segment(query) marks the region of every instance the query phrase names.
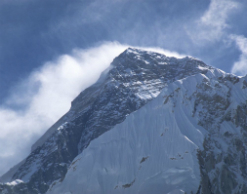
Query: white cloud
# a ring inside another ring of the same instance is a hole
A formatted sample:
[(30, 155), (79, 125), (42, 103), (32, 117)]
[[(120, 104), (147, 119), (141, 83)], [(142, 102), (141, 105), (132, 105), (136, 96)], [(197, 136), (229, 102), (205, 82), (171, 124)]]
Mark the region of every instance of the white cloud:
[(187, 31), (194, 43), (199, 44), (203, 44), (207, 42), (212, 42), (216, 41), (221, 40), (223, 35), (224, 35), (226, 29), (230, 27), (227, 23), (227, 20), (232, 12), (240, 7), (238, 3), (234, 1), (230, 0), (211, 0), (208, 10), (204, 13), (200, 19), (196, 21), (195, 26), (190, 29), (187, 28)]
[[(83, 90), (95, 82), (99, 77), (101, 72), (107, 68), (113, 59), (128, 47), (115, 43), (106, 43), (97, 47), (85, 50), (74, 50), (71, 55), (64, 55), (60, 57), (55, 61), (46, 63), (41, 69), (33, 73), (22, 83), (16, 87), (5, 106), (0, 107), (0, 131), (0, 174), (3, 173), (26, 156), (30, 151), (31, 146), (37, 139), (41, 135), (70, 108), (71, 101)], [(20, 109), (9, 108), (13, 105), (21, 107)]]
[(238, 48), (241, 52), (241, 54), (239, 60), (240, 61), (235, 62), (232, 68), (231, 72), (235, 74), (242, 75), (246, 75), (247, 73), (247, 38), (243, 36), (233, 35), (231, 36), (230, 36), (232, 40), (234, 40)]
[(213, 43), (217, 41), (223, 41), (226, 47), (232, 46), (232, 41), (234, 41), (241, 53), (239, 60), (235, 62), (230, 72), (239, 75), (243, 75), (247, 74), (247, 38), (234, 34), (230, 34), (228, 30), (232, 27), (229, 25), (228, 20), (234, 12), (241, 9), (241, 1), (238, 2), (233, 0), (211, 0), (208, 10), (204, 13), (200, 19), (195, 22), (195, 27), (187, 30), (187, 32), (191, 38), (194, 43), (200, 45), (209, 44)]
[(228, 0), (224, 1), (218, 0), (212, 0), (209, 7), (208, 11), (203, 15), (201, 19), (202, 25), (206, 25), (206, 26), (210, 27), (210, 33), (209, 31), (207, 32), (208, 36), (209, 37), (204, 37), (207, 38), (212, 39), (216, 39), (222, 36), (223, 30), (228, 27), (229, 27), (227, 23), (227, 19), (229, 16), (230, 12), (238, 8), (238, 4), (235, 2)]

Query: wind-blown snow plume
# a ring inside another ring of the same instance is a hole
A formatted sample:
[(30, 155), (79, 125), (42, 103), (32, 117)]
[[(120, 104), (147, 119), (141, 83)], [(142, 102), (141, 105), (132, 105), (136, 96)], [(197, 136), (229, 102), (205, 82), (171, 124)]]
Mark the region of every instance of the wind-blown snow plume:
[[(56, 121), (70, 108), (70, 102), (82, 91), (94, 83), (99, 77), (102, 71), (106, 69), (110, 64), (112, 60), (127, 48), (127, 45), (122, 45), (115, 42), (108, 42), (96, 47), (85, 50), (78, 49), (73, 51), (71, 55), (64, 55), (58, 58), (57, 60), (44, 64), (42, 68), (34, 72), (25, 80), (19, 85), (14, 88), (12, 94), (8, 99), (5, 104), (0, 107), (0, 121), (1, 125), (0, 144), (0, 174), (2, 174), (15, 164), (25, 157), (29, 152), (32, 144)], [(154, 51), (171, 56), (180, 58), (184, 56), (180, 54), (159, 48), (141, 48), (150, 51)]]
[[(95, 82), (99, 77), (101, 72), (108, 67), (114, 57), (121, 53), (126, 47), (117, 43), (106, 43), (97, 47), (85, 50), (74, 50), (71, 55), (63, 55), (56, 60), (51, 62), (47, 62), (40, 70), (34, 72), (18, 86), (15, 89), (7, 102), (0, 107), (0, 121), (1, 125), (0, 142), (0, 175), (22, 159), (29, 153), (31, 145), (36, 141), (39, 136), (43, 134), (45, 130), (49, 127), (70, 108), (70, 102), (83, 90)], [(10, 108), (11, 105), (15, 108)]]

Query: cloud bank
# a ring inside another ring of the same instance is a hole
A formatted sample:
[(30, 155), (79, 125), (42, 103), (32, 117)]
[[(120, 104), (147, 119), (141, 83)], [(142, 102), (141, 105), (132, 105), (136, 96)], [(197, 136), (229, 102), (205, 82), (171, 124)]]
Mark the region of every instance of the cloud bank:
[[(64, 114), (69, 110), (71, 101), (82, 91), (91, 85), (96, 82), (102, 72), (109, 66), (113, 59), (125, 50), (129, 46), (113, 42), (106, 42), (96, 47), (84, 50), (76, 49), (69, 55), (63, 55), (54, 61), (45, 63), (40, 69), (35, 71), (25, 80), (14, 88), (11, 95), (5, 103), (0, 108), (0, 121), (1, 125), (0, 142), (0, 147), (5, 149), (0, 149), (0, 176), (10, 168), (23, 159), (30, 153), (31, 145), (53, 124)], [(178, 53), (158, 48), (152, 48), (138, 47), (138, 48), (163, 54), (167, 56), (181, 58), (185, 56)]]

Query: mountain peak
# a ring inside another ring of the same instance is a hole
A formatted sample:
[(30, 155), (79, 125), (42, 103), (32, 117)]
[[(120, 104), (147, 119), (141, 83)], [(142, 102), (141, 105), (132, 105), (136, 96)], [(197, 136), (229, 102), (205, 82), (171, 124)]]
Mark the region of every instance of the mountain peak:
[[(117, 126), (121, 125), (127, 122), (127, 128), (131, 128), (131, 119), (135, 122), (133, 131), (137, 134), (142, 132), (140, 128), (144, 128), (149, 135), (149, 130), (156, 130), (155, 117), (173, 118), (172, 122), (167, 125), (176, 127), (178, 123), (183, 127), (183, 122), (179, 120), (180, 110), (175, 108), (179, 101), (181, 110), (188, 111), (184, 115), (186, 129), (181, 128), (177, 131), (178, 135), (187, 146), (192, 146), (196, 150), (194, 146), (203, 147), (190, 132), (187, 128), (193, 128), (194, 132), (201, 137), (204, 137), (202, 132), (208, 129), (207, 127), (214, 118), (211, 114), (214, 114), (216, 106), (220, 109), (219, 113), (225, 115), (224, 111), (229, 107), (229, 96), (230, 88), (234, 83), (238, 88), (243, 83), (233, 76), (228, 79), (219, 78), (225, 74), (212, 67), (207, 65), (201, 61), (190, 57), (179, 59), (172, 57), (168, 57), (159, 53), (132, 48), (128, 48), (124, 52), (114, 59), (109, 68), (103, 72), (100, 79), (93, 85), (80, 93), (73, 101), (70, 111), (54, 124), (34, 145), (31, 153), (22, 164), (18, 165), (15, 170), (11, 172), (12, 176), (9, 181), (11, 182), (17, 179), (24, 181), (19, 183), (31, 193), (33, 192), (44, 193), (55, 184), (59, 181), (62, 182), (73, 165), (80, 159), (81, 155), (89, 148), (91, 143), (102, 137)], [(153, 129), (149, 122), (147, 123), (149, 115), (147, 114), (143, 123), (135, 120), (135, 112), (141, 111), (138, 117), (143, 114), (142, 107), (147, 113), (151, 111), (153, 115)], [(125, 188), (133, 185), (144, 184), (133, 176), (129, 176), (127, 182), (123, 180), (117, 183)], [(139, 160), (145, 164), (152, 160), (151, 153), (146, 153), (142, 149)], [(166, 129), (165, 124), (160, 121), (161, 126), (158, 130), (162, 129), (159, 138), (164, 136)], [(156, 143), (143, 133), (148, 145), (140, 144), (144, 148), (150, 145), (148, 142)], [(102, 145), (107, 145), (118, 141), (103, 139)], [(196, 162), (196, 151), (189, 156)], [(177, 159), (177, 156), (170, 156), (167, 164), (173, 160)], [(99, 175), (102, 176), (106, 173), (110, 175), (111, 169), (105, 169), (104, 173)], [(155, 99), (160, 99), (154, 102), (155, 107), (147, 105)], [(161, 107), (159, 114), (154, 112)], [(198, 167), (196, 176), (199, 176), (199, 165)], [(210, 118), (204, 111), (209, 111)], [(129, 150), (129, 154), (134, 154), (134, 151)], [(218, 88), (221, 93), (214, 92)], [(164, 105), (169, 105), (169, 106), (163, 110)], [(11, 186), (5, 185), (3, 187), (9, 188)], [(138, 146), (132, 149), (139, 150)], [(215, 102), (215, 107), (210, 102)], [(123, 142), (129, 142), (128, 138)], [(97, 163), (96, 167), (102, 165)], [(131, 133), (131, 131), (126, 131), (126, 133)], [(145, 125), (150, 126), (146, 129)], [(135, 145), (134, 140), (131, 144)], [(181, 153), (175, 153), (180, 155), (181, 159)], [(157, 156), (158, 161), (161, 159)], [(102, 170), (96, 169), (97, 172)], [(151, 133), (150, 137), (154, 137)], [(169, 119), (165, 122), (170, 122)], [(200, 119), (201, 124), (198, 124)]]

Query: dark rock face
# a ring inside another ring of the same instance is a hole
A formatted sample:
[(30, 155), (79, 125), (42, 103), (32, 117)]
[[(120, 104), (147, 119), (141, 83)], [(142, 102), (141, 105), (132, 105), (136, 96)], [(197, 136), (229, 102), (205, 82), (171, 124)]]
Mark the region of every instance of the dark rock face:
[[(247, 120), (246, 103), (240, 103), (236, 108), (230, 107), (234, 93), (234, 84), (238, 83), (241, 80), (228, 76), (224, 78), (219, 78), (216, 82), (218, 83), (208, 81), (198, 86), (198, 90), (193, 94), (196, 96), (194, 112), (193, 114), (200, 119), (199, 124), (209, 132), (203, 143), (203, 150), (198, 150), (198, 161), (200, 165), (201, 179), (201, 193), (212, 194), (230, 194), (234, 193), (241, 194), (247, 193), (246, 189), (247, 187), (247, 172), (246, 166), (247, 162), (246, 158), (247, 154), (246, 132)], [(226, 121), (225, 130), (221, 125)], [(215, 88), (216, 86), (218, 94), (214, 94)], [(230, 130), (231, 126), (234, 126), (235, 131)], [(246, 80), (242, 80), (244, 84)], [(204, 84), (208, 84), (206, 88)]]
[[(209, 76), (197, 83), (196, 88), (191, 95), (188, 96), (187, 94), (183, 96), (184, 101), (188, 100), (193, 104), (192, 109), (192, 117), (196, 118), (199, 126), (206, 130), (204, 142), (202, 148), (197, 150), (197, 158), (200, 166), (201, 182), (197, 194), (242, 194), (247, 193), (247, 140), (246, 142), (247, 134), (247, 94), (245, 90), (246, 77), (239, 78), (233, 75), (228, 74), (224, 74), (224, 77), (218, 76), (211, 77)], [(176, 106), (176, 90), (165, 98), (165, 105), (169, 100), (173, 101), (174, 106)]]
[(199, 73), (206, 73), (208, 69), (213, 69), (197, 59), (188, 58), (180, 59), (170, 58), (160, 54), (132, 49), (128, 49), (114, 60), (111, 65), (102, 75), (98, 82), (84, 91), (72, 102), (72, 106), (70, 110), (50, 131), (48, 136), (39, 141), (39, 144), (26, 159), (13, 176), (11, 180), (20, 179), (26, 181), (15, 186), (0, 184), (0, 193), (21, 193), (26, 194), (45, 193), (53, 181), (63, 179), (72, 160), (88, 146), (92, 140), (96, 138), (116, 125), (124, 121), (126, 116), (137, 110), (159, 94), (159, 91), (169, 83)]

